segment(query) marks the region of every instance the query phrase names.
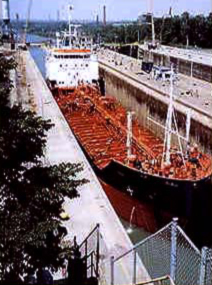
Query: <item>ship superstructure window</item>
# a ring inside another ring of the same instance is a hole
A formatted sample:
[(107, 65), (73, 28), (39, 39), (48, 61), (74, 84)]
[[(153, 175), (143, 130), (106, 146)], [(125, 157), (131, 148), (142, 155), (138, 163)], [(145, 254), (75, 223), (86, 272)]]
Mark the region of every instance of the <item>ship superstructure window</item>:
[(65, 41), (65, 46), (69, 46), (70, 44), (69, 38), (66, 38)]
[(54, 58), (63, 59), (89, 59), (90, 57), (90, 55), (54, 55)]

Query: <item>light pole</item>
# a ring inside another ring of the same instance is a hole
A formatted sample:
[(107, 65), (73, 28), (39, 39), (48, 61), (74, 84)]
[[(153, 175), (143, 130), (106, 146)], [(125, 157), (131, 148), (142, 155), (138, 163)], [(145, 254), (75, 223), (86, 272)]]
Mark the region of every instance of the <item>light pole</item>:
[(164, 27), (165, 21), (165, 19), (168, 19), (166, 18), (170, 19), (171, 17), (171, 15), (169, 14), (164, 14), (162, 18), (162, 23), (160, 35), (160, 43), (162, 46), (162, 35)]
[(115, 36), (115, 45), (117, 45), (117, 40), (118, 36), (116, 34)]

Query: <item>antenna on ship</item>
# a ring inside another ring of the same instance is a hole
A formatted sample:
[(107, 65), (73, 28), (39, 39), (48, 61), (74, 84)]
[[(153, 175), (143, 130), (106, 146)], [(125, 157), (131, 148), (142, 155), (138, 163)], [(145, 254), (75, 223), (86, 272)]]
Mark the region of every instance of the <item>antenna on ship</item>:
[(187, 144), (189, 142), (190, 138), (190, 133), (191, 119), (191, 111), (190, 107), (187, 111), (186, 124), (186, 138)]

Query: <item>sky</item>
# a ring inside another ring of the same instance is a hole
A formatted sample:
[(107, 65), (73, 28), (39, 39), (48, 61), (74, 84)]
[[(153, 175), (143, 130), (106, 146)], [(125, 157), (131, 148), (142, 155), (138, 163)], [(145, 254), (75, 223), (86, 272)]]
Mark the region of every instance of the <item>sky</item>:
[[(107, 20), (136, 20), (139, 14), (144, 13), (150, 10), (150, 0), (71, 0), (33, 0), (31, 16), (31, 19), (57, 19), (57, 10), (60, 10), (60, 18), (65, 20), (67, 17), (66, 8), (69, 3), (73, 4), (74, 9), (73, 14), (73, 18), (78, 20), (87, 19), (94, 19), (97, 13), (102, 20), (102, 8), (105, 4), (107, 8)], [(161, 16), (169, 12), (169, 6), (172, 6), (174, 14), (180, 14), (186, 10), (192, 14), (208, 14), (212, 9), (212, 0), (151, 0), (154, 2), (153, 9), (155, 16)], [(13, 18), (16, 13), (19, 13), (21, 18), (26, 18), (28, 4), (29, 0), (10, 0), (10, 4), (11, 14)]]

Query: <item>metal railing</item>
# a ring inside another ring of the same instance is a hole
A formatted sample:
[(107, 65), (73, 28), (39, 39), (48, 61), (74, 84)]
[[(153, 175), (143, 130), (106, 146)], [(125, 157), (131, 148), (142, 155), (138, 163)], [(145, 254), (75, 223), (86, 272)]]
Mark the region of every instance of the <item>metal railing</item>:
[[(98, 223), (94, 228), (88, 235), (81, 244), (79, 244), (78, 246), (76, 237), (75, 235), (73, 239), (69, 233), (64, 239), (61, 245), (62, 245), (63, 248), (71, 249), (70, 254), (73, 258), (76, 253), (76, 248), (80, 258), (82, 260), (85, 265), (86, 271), (86, 277), (87, 279), (91, 277), (99, 278), (100, 274), (100, 247), (101, 247), (103, 251), (103, 246), (101, 241), (102, 239), (100, 232), (100, 226)], [(60, 268), (58, 271), (53, 273), (54, 277), (54, 280), (57, 280), (57, 284), (67, 284), (68, 272), (68, 259), (64, 267), (65, 268)], [(80, 273), (80, 274), (84, 274), (84, 271)]]
[(82, 258), (85, 259), (87, 274), (87, 278), (90, 277), (94, 277), (98, 278), (99, 276), (99, 270), (100, 250), (100, 227), (98, 223), (96, 226), (85, 239), (79, 246), (79, 249), (81, 253)]
[(111, 285), (125, 285), (118, 281), (118, 267), (120, 268), (123, 259), (130, 269), (130, 277), (132, 284), (140, 284), (143, 280), (141, 267), (146, 269), (149, 275), (152, 280), (161, 276), (170, 276), (171, 280), (177, 285), (212, 285), (212, 250), (204, 247), (201, 252), (199, 250), (177, 224), (177, 219), (173, 219), (172, 222), (154, 234), (148, 237), (137, 244), (129, 251), (116, 258), (112, 257), (111, 260)]

